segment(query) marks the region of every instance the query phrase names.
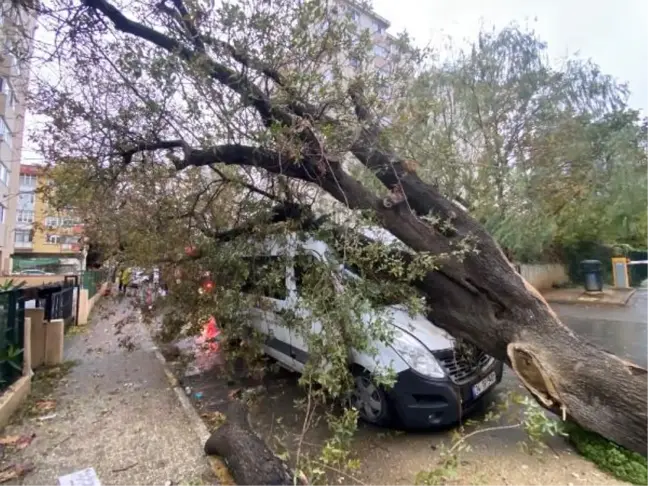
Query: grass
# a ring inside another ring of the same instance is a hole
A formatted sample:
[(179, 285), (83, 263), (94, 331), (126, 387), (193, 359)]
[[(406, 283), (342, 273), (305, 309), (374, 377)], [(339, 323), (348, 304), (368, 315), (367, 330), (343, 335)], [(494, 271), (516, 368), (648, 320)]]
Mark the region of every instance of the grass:
[(89, 326), (87, 325), (73, 325), (69, 327), (65, 333), (66, 336), (73, 336), (77, 335), (84, 334), (89, 330)]
[(606, 439), (595, 433), (587, 431), (576, 425), (571, 423), (566, 426), (570, 441), (582, 456), (593, 462), (601, 469), (624, 481), (637, 485), (648, 485), (648, 465), (646, 457), (626, 449)]

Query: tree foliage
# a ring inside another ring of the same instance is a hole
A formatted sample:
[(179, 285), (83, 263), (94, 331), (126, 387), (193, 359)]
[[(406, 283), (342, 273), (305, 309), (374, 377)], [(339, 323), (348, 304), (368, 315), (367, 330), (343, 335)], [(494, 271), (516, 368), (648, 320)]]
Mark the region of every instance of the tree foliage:
[[(377, 308), (374, 296), (404, 296), (413, 312), (422, 308), (414, 287), (424, 292), (424, 310), (438, 325), (509, 363), (517, 353), (547, 362), (565, 356), (542, 345), (543, 326), (581, 355), (607, 361), (611, 379), (628, 380), (628, 365), (615, 357), (597, 355), (558, 322), (541, 298), (523, 283), (484, 228), (442, 193), (462, 202), (507, 245), (527, 248), (534, 239), (542, 242), (528, 254), (539, 254), (553, 238), (569, 238), (574, 214), (581, 214), (574, 200), (608, 207), (599, 194), (617, 197), (607, 174), (593, 198), (584, 185), (618, 160), (617, 181), (632, 174), (626, 163), (632, 147), (634, 118), (623, 110), (624, 90), (589, 63), (569, 62), (562, 71), (549, 68), (537, 38), (514, 28), (481, 36), (477, 47), (441, 65), (425, 50), (414, 48), (406, 34), (393, 38), (357, 27), (347, 9), (323, 1), (253, 0), (215, 4), (204, 0), (136, 1), (122, 5), (105, 0), (51, 0), (40, 6), (42, 26), (55, 37), (53, 45), (42, 46), (49, 75), (36, 78), (32, 109), (49, 120), (37, 137), (53, 174), (52, 202), (78, 205), (88, 223), (89, 236), (134, 263), (166, 263), (169, 277), (177, 278), (178, 307), (195, 322), (215, 312), (230, 335), (247, 344), (242, 310), (254, 302), (239, 292), (248, 277), (241, 258), (255, 248), (249, 237), (283, 237), (301, 227), (272, 221), (274, 206), (309, 208), (316, 215), (332, 212), (334, 224), (321, 226), (322, 238), (344, 242), (333, 261), (357, 266), (370, 282), (335, 293), (335, 273), (316, 265), (310, 268), (305, 303), (324, 331), (308, 335), (315, 356), (305, 377), (323, 382), (329, 394), (341, 396), (348, 381), (345, 356), (350, 348), (370, 351), (371, 338), (389, 341), (385, 326), (367, 329), (357, 318), (365, 310)], [(546, 408), (569, 413), (592, 428), (591, 400), (573, 393), (556, 373), (549, 390), (531, 390)], [(366, 224), (380, 224), (400, 240), (400, 244), (373, 244), (356, 236)], [(611, 225), (623, 220), (631, 232), (636, 219), (623, 219), (626, 209), (620, 201), (608, 216)], [(388, 44), (388, 55), (380, 66), (374, 65), (373, 42)], [(195, 287), (203, 278), (215, 278), (216, 294), (198, 294)], [(603, 127), (626, 119), (627, 135), (616, 137)], [(619, 428), (606, 422), (603, 433), (620, 440)], [(636, 448), (646, 443), (640, 433), (625, 442)], [(624, 423), (629, 426), (641, 418), (632, 407)], [(308, 334), (311, 323), (285, 318)], [(272, 273), (256, 283), (265, 287), (280, 276)], [(531, 314), (530, 334), (518, 331)], [(583, 232), (588, 222), (577, 219), (572, 225)], [(521, 238), (513, 229), (522, 225), (530, 230)], [(547, 186), (558, 202), (541, 197)]]
[(601, 72), (593, 62), (569, 58), (560, 67), (549, 62), (545, 44), (532, 32), (510, 26), (498, 32), (482, 32), (474, 45), (451, 53), (447, 61), (433, 64), (417, 77), (409, 105), (413, 123), (403, 130), (401, 150), (407, 151), (416, 160), (425, 161), (420, 173), (426, 180), (438, 184), (445, 193), (465, 203), (500, 242), (522, 261), (551, 257), (552, 250), (581, 241), (615, 242), (646, 245), (646, 121), (625, 106), (627, 88)]

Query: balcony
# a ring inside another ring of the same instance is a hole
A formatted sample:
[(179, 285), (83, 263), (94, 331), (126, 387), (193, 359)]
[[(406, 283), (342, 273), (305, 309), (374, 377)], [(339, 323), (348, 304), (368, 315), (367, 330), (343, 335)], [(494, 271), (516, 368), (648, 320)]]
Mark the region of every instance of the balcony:
[(72, 251), (76, 252), (80, 251), (80, 244), (63, 243), (59, 246), (61, 246), (61, 251)]
[(33, 249), (33, 242), (14, 242), (14, 248), (17, 250), (29, 250)]

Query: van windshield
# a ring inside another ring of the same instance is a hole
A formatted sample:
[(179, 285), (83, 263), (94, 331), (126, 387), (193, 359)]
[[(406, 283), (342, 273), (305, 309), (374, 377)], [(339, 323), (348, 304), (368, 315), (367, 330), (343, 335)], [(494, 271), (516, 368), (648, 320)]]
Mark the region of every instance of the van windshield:
[(367, 280), (360, 276), (360, 271), (354, 266), (347, 263), (341, 264), (338, 271), (334, 270), (324, 262), (310, 254), (302, 254), (295, 257), (295, 280), (297, 291), (300, 295), (304, 290), (304, 280), (308, 271), (318, 267), (314, 274), (319, 286), (323, 285), (321, 274), (322, 265), (327, 266), (331, 271), (332, 282), (341, 292), (346, 287), (356, 287), (365, 295), (374, 306), (379, 307), (391, 306), (405, 303), (411, 295), (405, 295), (405, 291), (411, 293), (411, 289), (387, 282), (375, 283)]
[(347, 285), (362, 284), (363, 291), (372, 304), (378, 307), (398, 305), (403, 303), (406, 299), (399, 287), (393, 285), (383, 284), (382, 286), (374, 285), (367, 285), (358, 274), (360, 272), (354, 271), (353, 267), (345, 263), (341, 271), (342, 285)]

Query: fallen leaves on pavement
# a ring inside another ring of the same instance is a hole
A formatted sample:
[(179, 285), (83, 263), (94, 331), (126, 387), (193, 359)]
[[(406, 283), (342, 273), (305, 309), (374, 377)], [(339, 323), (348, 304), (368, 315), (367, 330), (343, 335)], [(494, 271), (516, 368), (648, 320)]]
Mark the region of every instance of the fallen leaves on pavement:
[(226, 418), (225, 415), (217, 411), (213, 412), (205, 412), (201, 414), (201, 417), (207, 425), (209, 429), (213, 431), (219, 427), (224, 423)]
[(0, 472), (0, 483), (4, 483), (13, 479), (19, 478), (25, 476), (29, 472), (33, 470), (34, 468), (33, 464), (29, 463), (25, 463), (21, 464), (11, 464), (3, 468)]
[(54, 409), (56, 405), (56, 401), (54, 400), (38, 400), (40, 401), (36, 401), (35, 406), (39, 411), (49, 411)]
[(0, 437), (0, 446), (6, 447), (8, 446), (13, 447), (17, 449), (23, 449), (27, 447), (32, 441), (35, 438), (36, 434), (32, 434), (30, 435), (20, 435)]

